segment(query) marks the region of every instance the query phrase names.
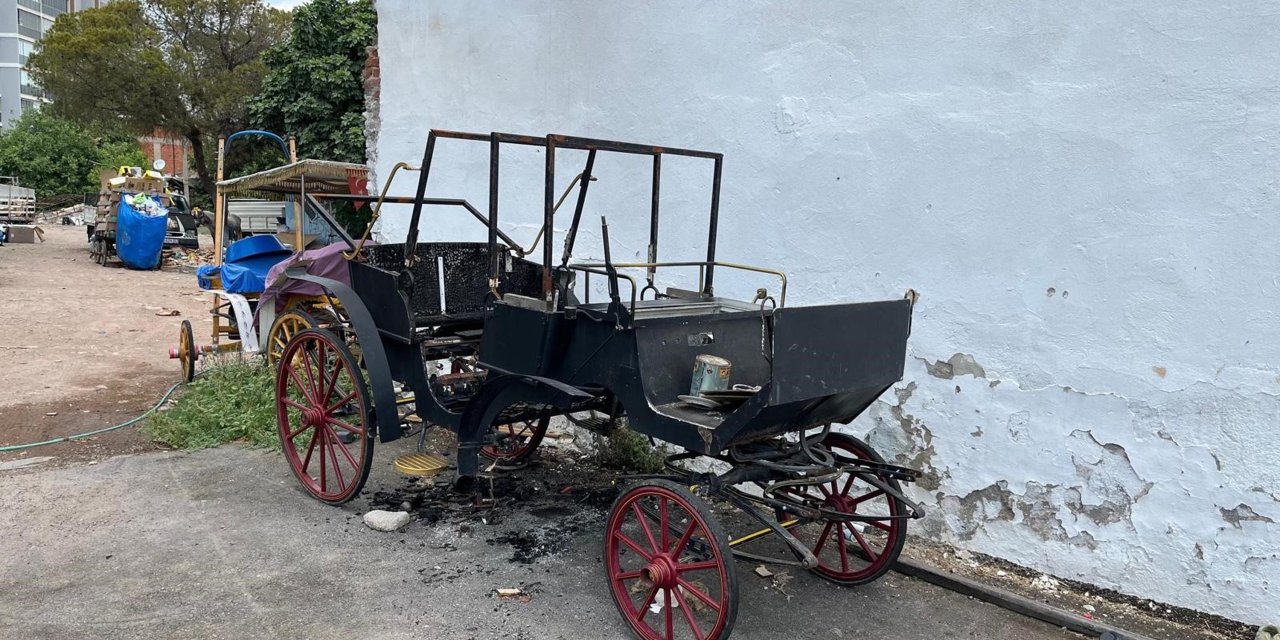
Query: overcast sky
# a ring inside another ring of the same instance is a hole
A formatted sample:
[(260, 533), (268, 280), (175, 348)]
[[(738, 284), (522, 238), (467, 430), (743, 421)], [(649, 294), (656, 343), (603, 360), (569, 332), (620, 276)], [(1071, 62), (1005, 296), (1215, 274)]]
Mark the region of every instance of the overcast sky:
[(307, 2), (307, 0), (266, 0), (268, 4), (276, 8), (283, 9), (291, 9)]

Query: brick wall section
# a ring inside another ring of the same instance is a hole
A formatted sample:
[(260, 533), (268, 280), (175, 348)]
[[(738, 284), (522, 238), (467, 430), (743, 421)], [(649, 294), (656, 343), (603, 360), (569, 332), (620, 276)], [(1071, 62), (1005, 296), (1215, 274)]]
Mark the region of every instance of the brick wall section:
[(380, 62), (378, 51), (378, 47), (374, 45), (366, 48), (366, 60), (362, 75), (363, 85), (365, 96), (365, 117), (366, 155), (368, 163), (371, 169), (370, 182), (371, 187), (377, 184), (377, 176), (373, 174), (372, 169), (376, 163), (377, 136), (380, 126), (379, 110), (381, 93)]

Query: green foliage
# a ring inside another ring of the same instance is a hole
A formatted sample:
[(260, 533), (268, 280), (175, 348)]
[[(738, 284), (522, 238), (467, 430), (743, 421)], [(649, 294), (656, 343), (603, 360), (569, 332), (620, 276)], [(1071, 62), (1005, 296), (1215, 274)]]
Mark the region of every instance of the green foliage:
[[(367, 49), (376, 42), (376, 16), (371, 0), (315, 0), (293, 10), (292, 30), (288, 39), (267, 52), (264, 57), (268, 70), (259, 94), (250, 102), (250, 112), (255, 125), (263, 129), (288, 132), (296, 136), (301, 157), (361, 163), (366, 160), (363, 73)], [(349, 205), (335, 206), (334, 217), (353, 235), (361, 234), (369, 220), (369, 206), (358, 210)]]
[(167, 410), (153, 414), (143, 428), (146, 434), (159, 443), (182, 449), (200, 449), (238, 441), (256, 446), (280, 448), (276, 427), (274, 377), (272, 370), (259, 359), (244, 360), (230, 356), (215, 364), (189, 385)]
[(655, 445), (646, 437), (622, 425), (618, 425), (607, 437), (596, 438), (596, 462), (602, 467), (622, 471), (638, 473), (657, 473), (663, 471), (666, 451)]
[(38, 198), (98, 191), (99, 171), (105, 167), (116, 167), (122, 164), (140, 165), (146, 162), (136, 140), (130, 137), (99, 135), (69, 120), (59, 118), (42, 109), (25, 112), (12, 129), (0, 134), (0, 175), (16, 175), (23, 185), (35, 189)]
[(53, 96), (55, 113), (77, 121), (142, 134), (158, 128), (184, 136), (192, 145), (196, 168), (207, 191), (212, 187), (210, 161), (203, 148), (219, 134), (243, 128), (248, 118), (247, 101), (258, 89), (266, 69), (261, 54), (284, 38), (289, 14), (268, 8), (261, 0), (118, 0), (105, 7), (60, 15), (27, 63), (34, 78)]

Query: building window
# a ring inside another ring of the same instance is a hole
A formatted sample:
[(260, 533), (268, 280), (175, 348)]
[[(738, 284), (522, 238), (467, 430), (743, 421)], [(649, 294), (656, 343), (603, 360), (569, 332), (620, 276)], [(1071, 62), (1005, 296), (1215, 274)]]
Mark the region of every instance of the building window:
[(23, 36), (39, 39), (42, 35), (41, 24), (42, 20), (38, 15), (21, 10), (18, 10), (18, 33)]
[(20, 89), (21, 93), (27, 95), (39, 98), (43, 96), (42, 90), (33, 80), (25, 69), (21, 71)]
[(42, 0), (42, 11), (47, 15), (53, 16), (55, 17), (66, 12), (68, 8), (68, 4), (67, 0)]
[(42, 9), (41, 0), (18, 0), (18, 5), (20, 6), (29, 8), (36, 11), (40, 11)]
[(24, 40), (18, 40), (18, 58), (19, 64), (25, 66), (30, 56), (34, 52), (35, 44)]
[(30, 111), (34, 110), (38, 110), (39, 106), (39, 101), (22, 98), (21, 101), (21, 112), (24, 114)]

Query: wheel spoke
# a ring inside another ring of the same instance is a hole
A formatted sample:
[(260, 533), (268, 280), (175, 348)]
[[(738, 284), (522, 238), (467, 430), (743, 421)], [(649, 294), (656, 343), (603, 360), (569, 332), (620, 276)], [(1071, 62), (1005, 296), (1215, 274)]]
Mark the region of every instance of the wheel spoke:
[(316, 446), (317, 435), (314, 431), (310, 440), (307, 449), (301, 468), (303, 473), (306, 474), (309, 467), (309, 463)]
[(720, 565), (719, 560), (707, 560), (698, 562), (678, 564), (676, 566), (677, 571), (681, 573), (710, 569), (718, 569)]
[(304, 424), (297, 429), (287, 434), (287, 440), (292, 441), (298, 435), (309, 428), (309, 425)]
[(327, 425), (339, 427), (351, 433), (362, 435), (366, 432), (363, 428), (357, 428), (346, 422), (330, 416), (325, 419)]
[(673, 619), (671, 601), (671, 589), (664, 589), (664, 605), (666, 636), (667, 640), (674, 640)]
[(869, 493), (851, 501), (851, 505), (855, 506), (863, 502), (885, 494), (885, 490), (879, 490), (879, 489), (870, 493)]
[(886, 532), (892, 532), (892, 527), (889, 525), (881, 521), (869, 521), (866, 523), (878, 529), (880, 529)]
[(843, 526), (836, 529), (836, 538), (843, 572), (848, 572), (848, 553), (846, 541), (844, 535)]
[[(319, 472), (320, 488), (322, 493), (327, 492), (327, 481), (325, 455), (324, 449), (328, 446), (325, 442), (320, 442), (321, 452), (319, 458)], [(322, 440), (326, 439), (325, 432), (320, 429), (316, 429), (316, 438)]]
[(344, 369), (342, 359), (335, 354), (335, 365), (328, 379), (324, 389), (324, 395), (321, 404), (327, 404), (329, 399), (336, 390), (337, 381), (340, 374)]
[(833, 522), (827, 522), (825, 527), (822, 532), (813, 551), (814, 556), (818, 556), (823, 548), (834, 524)]
[(872, 549), (862, 534), (858, 530), (849, 524), (848, 528), (863, 550), (867, 555), (867, 559), (872, 562), (874, 562), (878, 559), (878, 555)]
[(669, 524), (667, 502), (666, 497), (660, 495), (659, 499), (660, 521), (660, 529), (661, 547), (660, 551), (666, 552), (668, 548)]
[(636, 620), (639, 622), (643, 622), (644, 617), (649, 611), (649, 607), (652, 603), (657, 593), (658, 589), (657, 585), (653, 585), (639, 608), (639, 615)]
[(840, 495), (847, 495), (852, 486), (855, 479), (855, 474), (849, 473), (843, 489), (840, 491)]
[(652, 561), (652, 556), (650, 553), (646, 552), (634, 541), (620, 531), (615, 531), (614, 536), (642, 557), (646, 561)]
[(292, 363), (290, 363), (287, 369), (287, 373), (290, 379), (294, 384), (299, 392), (301, 392), (304, 398), (310, 402), (314, 402), (314, 399), (308, 390), (307, 386), (301, 379), (292, 365)]
[(330, 433), (326, 434), (326, 449), (332, 464), (333, 474), (336, 475), (337, 485), (337, 490), (341, 492), (345, 490), (346, 482), (338, 461), (335, 443), (341, 445), (330, 429)]
[(708, 595), (687, 581), (683, 578), (678, 578), (678, 582), (679, 586), (696, 597), (708, 606), (718, 613), (721, 609), (720, 603), (713, 599)]
[(286, 405), (292, 407), (301, 411), (306, 411), (309, 407), (305, 406), (300, 403), (289, 398), (282, 398), (281, 402)]
[(361, 465), (357, 461), (348, 448), (338, 437), (335, 431), (333, 431), (332, 427), (326, 424), (326, 428), (329, 432), (327, 436), (341, 451), (354, 469), (359, 469)]
[(704, 640), (705, 636), (695, 621), (692, 612), (689, 607), (682, 594), (682, 589), (678, 587), (674, 590), (676, 599), (679, 606), (682, 611), (687, 622), (694, 634), (696, 640)]
[(319, 373), (322, 369), (316, 364), (309, 350), (303, 347), (302, 351), (307, 378), (310, 383), (309, 389), (311, 390), (313, 400), (316, 404), (320, 404), (319, 391), (316, 380)]
[(641, 571), (632, 571), (630, 572), (624, 572), (617, 575), (615, 579), (619, 581), (629, 580), (641, 578), (643, 575)]
[(659, 551), (657, 544), (650, 528), (647, 522), (647, 518), (639, 506), (638, 501), (632, 503), (632, 509), (643, 530), (644, 534), (652, 549), (655, 553)]
[(332, 413), (338, 410), (343, 405), (357, 397), (358, 393), (355, 389), (348, 394), (331, 405), (326, 408), (326, 413)]
[(697, 527), (697, 522), (698, 521), (691, 519), (690, 523), (674, 547), (671, 552), (672, 557), (678, 559), (685, 546)]

